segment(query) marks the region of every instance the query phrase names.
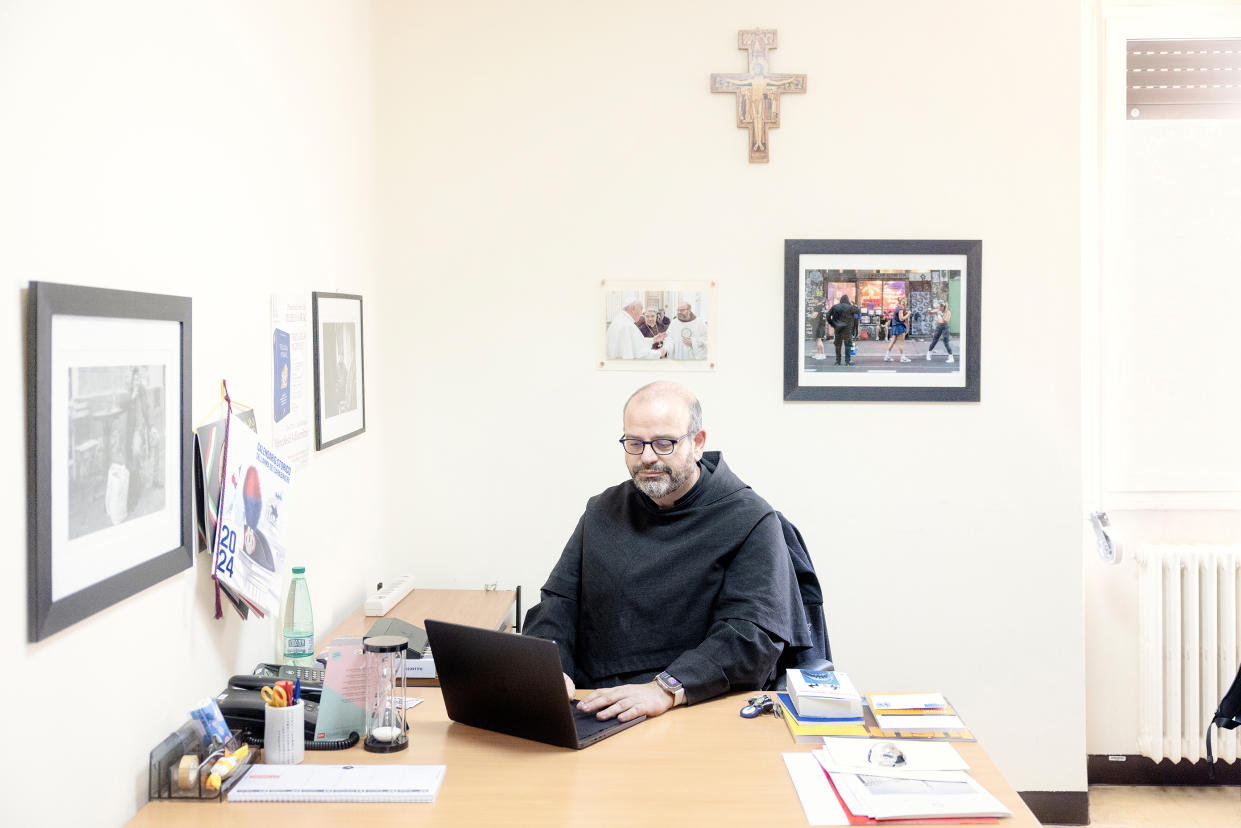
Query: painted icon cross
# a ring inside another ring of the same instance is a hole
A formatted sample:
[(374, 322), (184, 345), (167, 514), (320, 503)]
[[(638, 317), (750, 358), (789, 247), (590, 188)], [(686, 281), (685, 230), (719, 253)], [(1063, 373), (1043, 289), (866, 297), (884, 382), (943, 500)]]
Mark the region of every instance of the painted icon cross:
[(806, 89), (806, 74), (773, 74), (768, 72), (768, 50), (777, 47), (777, 30), (752, 29), (738, 31), (738, 48), (749, 50), (749, 72), (745, 74), (714, 73), (710, 76), (711, 92), (732, 92), (736, 93), (737, 126), (749, 130), (749, 162), (754, 163), (769, 162), (768, 130), (779, 126), (781, 93), (804, 93)]

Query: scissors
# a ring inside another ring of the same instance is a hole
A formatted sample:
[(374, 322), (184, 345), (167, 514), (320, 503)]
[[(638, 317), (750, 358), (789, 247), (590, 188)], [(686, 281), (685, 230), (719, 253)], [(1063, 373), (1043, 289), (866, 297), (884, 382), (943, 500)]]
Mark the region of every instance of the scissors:
[(279, 708), (289, 706), (292, 698), (292, 683), (287, 681), (278, 681), (274, 687), (264, 686), (260, 692), (265, 702), (270, 706)]

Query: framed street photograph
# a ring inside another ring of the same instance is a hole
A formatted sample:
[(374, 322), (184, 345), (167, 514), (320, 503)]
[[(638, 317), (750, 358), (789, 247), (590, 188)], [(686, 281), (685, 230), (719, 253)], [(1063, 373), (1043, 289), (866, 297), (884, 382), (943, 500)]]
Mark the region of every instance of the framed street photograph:
[(314, 291), (312, 298), (316, 450), (321, 450), (365, 432), (365, 412), (362, 296)]
[(981, 240), (785, 240), (784, 400), (789, 401), (914, 401), (975, 402), (980, 399)]
[(48, 283), (31, 281), (27, 295), (28, 576), (29, 641), (39, 641), (192, 565), (192, 558), (191, 302), (190, 298)]
[(719, 330), (714, 329), (716, 285), (713, 281), (604, 280), (601, 284), (599, 359), (599, 368), (613, 370), (689, 371), (711, 370), (715, 368), (714, 342)]

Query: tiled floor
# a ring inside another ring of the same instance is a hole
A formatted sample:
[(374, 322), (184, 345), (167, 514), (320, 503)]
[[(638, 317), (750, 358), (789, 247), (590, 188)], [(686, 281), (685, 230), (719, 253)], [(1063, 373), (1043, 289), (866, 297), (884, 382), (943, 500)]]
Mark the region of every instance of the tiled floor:
[(1205, 787), (1183, 786), (1176, 787), (1091, 785), (1089, 789), (1091, 828), (1241, 828), (1241, 787)]

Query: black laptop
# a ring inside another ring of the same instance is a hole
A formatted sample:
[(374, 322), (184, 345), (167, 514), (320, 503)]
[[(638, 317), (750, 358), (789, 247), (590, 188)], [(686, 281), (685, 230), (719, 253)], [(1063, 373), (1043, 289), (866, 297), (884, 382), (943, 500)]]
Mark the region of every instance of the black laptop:
[(425, 624), (448, 717), (460, 723), (559, 746), (581, 749), (640, 722), (645, 716), (625, 722), (597, 720), (594, 713), (579, 712), (574, 701), (567, 699), (557, 645), (547, 640), (427, 619)]

